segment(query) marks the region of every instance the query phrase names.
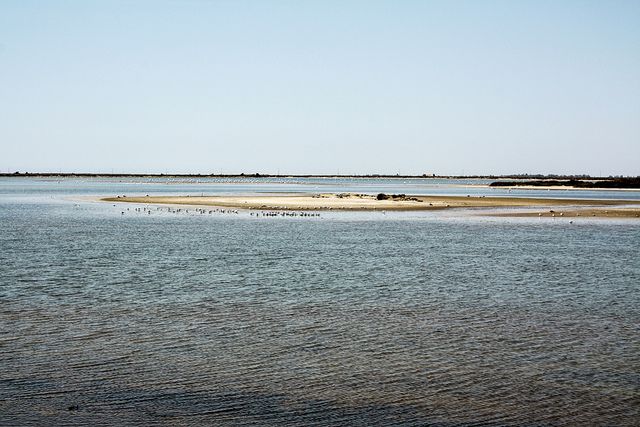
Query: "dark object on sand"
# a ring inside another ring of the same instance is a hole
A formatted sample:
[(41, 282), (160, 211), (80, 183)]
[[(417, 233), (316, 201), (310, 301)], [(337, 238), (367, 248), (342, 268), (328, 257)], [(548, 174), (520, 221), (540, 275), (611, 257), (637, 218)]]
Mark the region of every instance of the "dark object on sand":
[(414, 197), (407, 197), (406, 194), (398, 194), (388, 195), (384, 193), (379, 193), (376, 197), (377, 200), (386, 200), (391, 199), (395, 201), (415, 201), (420, 202), (423, 200), (420, 200)]

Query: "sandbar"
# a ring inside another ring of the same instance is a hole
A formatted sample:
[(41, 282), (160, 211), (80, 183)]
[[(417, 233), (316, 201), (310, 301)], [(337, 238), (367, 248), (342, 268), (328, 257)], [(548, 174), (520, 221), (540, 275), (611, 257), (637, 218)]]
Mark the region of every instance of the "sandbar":
[(121, 196), (103, 198), (102, 201), (153, 204), (211, 206), (241, 209), (317, 211), (328, 210), (357, 211), (404, 211), (433, 210), (457, 208), (539, 208), (543, 210), (532, 212), (524, 212), (494, 213), (490, 215), (505, 216), (551, 216), (555, 213), (554, 209), (545, 208), (564, 207), (563, 216), (637, 217), (640, 213), (640, 201), (636, 202), (627, 200), (608, 200), (508, 197), (418, 195), (414, 196), (396, 195), (380, 201), (375, 195), (347, 193), (338, 194), (332, 193), (311, 194), (285, 193), (283, 194), (200, 196)]
[(579, 209), (556, 209), (520, 212), (516, 211), (491, 213), (490, 216), (505, 217), (545, 217), (586, 218), (590, 217), (607, 218), (635, 218), (640, 219), (640, 208), (626, 207), (591, 208), (588, 207)]

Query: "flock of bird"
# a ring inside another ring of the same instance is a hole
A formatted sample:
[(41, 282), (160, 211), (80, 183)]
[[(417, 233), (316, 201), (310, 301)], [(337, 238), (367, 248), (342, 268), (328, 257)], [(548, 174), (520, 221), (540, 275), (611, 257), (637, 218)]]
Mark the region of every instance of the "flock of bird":
[[(164, 212), (174, 214), (201, 215), (226, 214), (231, 214), (238, 215), (239, 211), (236, 209), (226, 209), (222, 208), (208, 209), (198, 208), (192, 209), (168, 207), (166, 208), (160, 207), (156, 207), (155, 210), (150, 207), (139, 207), (131, 208), (127, 207), (126, 210), (121, 210), (121, 216), (131, 212), (150, 215), (154, 212), (160, 213)], [(251, 211), (250, 216), (258, 218), (261, 217), (320, 217), (320, 213), (315, 212), (293, 211), (265, 211), (261, 210), (256, 212)], [(113, 207), (118, 207), (114, 203)]]

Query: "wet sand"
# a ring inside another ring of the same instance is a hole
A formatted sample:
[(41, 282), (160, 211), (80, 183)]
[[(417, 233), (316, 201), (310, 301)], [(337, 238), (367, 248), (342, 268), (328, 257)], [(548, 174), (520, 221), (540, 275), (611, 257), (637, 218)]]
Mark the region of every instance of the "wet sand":
[(578, 217), (587, 218), (591, 217), (606, 218), (635, 218), (640, 219), (640, 207), (636, 208), (623, 208), (609, 207), (607, 208), (594, 208), (572, 209), (555, 209), (535, 211), (519, 212), (507, 212), (491, 213), (490, 216), (507, 217), (561, 217), (574, 218)]
[[(576, 215), (610, 217), (635, 217), (640, 211), (640, 203), (618, 200), (553, 199), (539, 198), (508, 197), (458, 196), (402, 196), (378, 201), (374, 195), (354, 194), (288, 194), (279, 194), (235, 196), (120, 196), (104, 198), (101, 201), (155, 204), (213, 206), (243, 209), (280, 210), (326, 210), (371, 211), (383, 210), (398, 211), (433, 210), (453, 208), (541, 208), (540, 212), (526, 212), (493, 213), (490, 215), (505, 216), (553, 216), (555, 210), (546, 208), (563, 207), (565, 216)], [(639, 207), (612, 210), (616, 206), (635, 205)]]

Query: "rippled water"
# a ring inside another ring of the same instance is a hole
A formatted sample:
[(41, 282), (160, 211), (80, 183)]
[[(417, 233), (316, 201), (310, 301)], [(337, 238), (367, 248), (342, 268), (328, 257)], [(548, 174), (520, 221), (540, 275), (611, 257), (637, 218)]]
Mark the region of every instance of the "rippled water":
[[(55, 183), (2, 181), (0, 193), (0, 425), (372, 425), (638, 425), (640, 421), (640, 224), (636, 221), (587, 220), (570, 226), (567, 221), (546, 219), (492, 219), (424, 213), (396, 214), (332, 213), (316, 218), (256, 218), (244, 213), (207, 215), (121, 212), (121, 207), (77, 200), (77, 194), (117, 193), (123, 184), (71, 183), (63, 190)], [(242, 191), (264, 191), (256, 185), (230, 183), (222, 191), (245, 185)], [(138, 190), (153, 192), (156, 184), (136, 183)]]

